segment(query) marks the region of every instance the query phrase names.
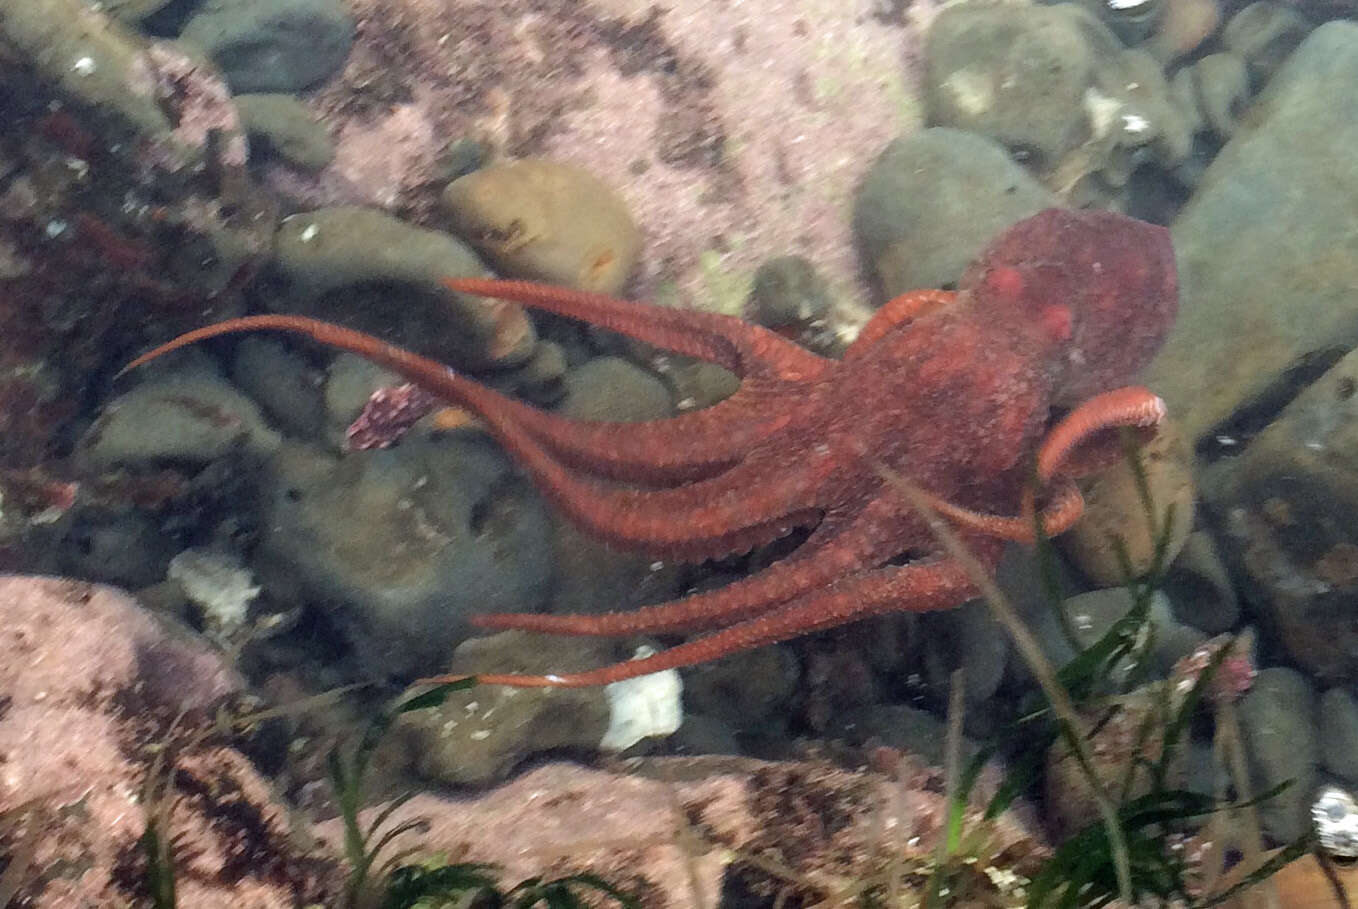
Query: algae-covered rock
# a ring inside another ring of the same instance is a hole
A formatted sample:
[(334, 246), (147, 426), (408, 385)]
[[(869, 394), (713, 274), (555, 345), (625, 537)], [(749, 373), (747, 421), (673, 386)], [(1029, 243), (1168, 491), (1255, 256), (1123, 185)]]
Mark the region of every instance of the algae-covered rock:
[(275, 264), (288, 285), (285, 303), (292, 308), (382, 334), (428, 355), (451, 360), (465, 366), (502, 365), (524, 361), (537, 341), (532, 326), (520, 306), (451, 292), (439, 286), (440, 278), (484, 276), (485, 269), (474, 253), (454, 236), (413, 226), (380, 211), (356, 207), (334, 207), (285, 218), (276, 236)]
[(354, 453), (337, 459), (301, 446), (285, 445), (270, 465), (257, 567), (262, 583), (279, 598), (317, 605), (349, 639), (366, 671), (377, 676), (428, 673), (442, 668), (455, 646), (470, 632), (469, 617), (480, 611), (536, 611), (545, 600), (552, 571), (546, 515), (540, 501), (488, 438), (467, 433), (437, 441), (410, 440), (393, 449)]
[(545, 159), (530, 158), (483, 167), (450, 183), (442, 199), (460, 235), (482, 252), (507, 276), (537, 279), (580, 289), (617, 295), (635, 267), (640, 250), (640, 235), (622, 198), (604, 182), (579, 167)]
[(38, 78), (84, 111), (145, 146), (137, 151), (146, 164), (174, 169), (203, 163), (210, 133), (215, 133), (221, 163), (231, 166), (245, 164), (246, 143), (228, 93), (217, 72), (170, 42), (149, 41), (82, 0), (18, 0), (0, 4), (0, 59), (11, 57), (34, 69)]
[[(483, 784), (500, 779), (531, 754), (564, 749), (587, 753), (597, 750), (609, 726), (609, 702), (604, 688), (535, 688), (519, 690), (496, 686), (482, 686), (452, 693), (439, 708), (406, 714), (398, 727), (409, 748), (412, 761), (419, 775), (446, 784)], [(444, 671), (461, 674), (517, 672), (560, 673), (593, 668), (627, 656), (614, 642), (595, 639), (568, 639), (546, 648), (538, 636), (513, 631), (468, 640), (459, 647)]]
[(1266, 626), (1279, 640), (1292, 662), (1322, 678), (1351, 685), (1358, 680), (1358, 531), (1352, 518), (1358, 508), (1358, 354), (1350, 352), (1302, 392), (1244, 447), (1239, 456), (1217, 460), (1202, 471), (1204, 498), (1214, 514), (1224, 515), (1222, 543), (1229, 562), (1239, 566), (1248, 581), (1249, 599)]
[(279, 445), (279, 436), (265, 421), (257, 405), (211, 369), (193, 368), (157, 375), (107, 403), (96, 421), (88, 429), (77, 446), (76, 459), (86, 468), (101, 469), (119, 465), (144, 467), (167, 463), (202, 465), (241, 446), (260, 455), (274, 450)]
[(278, 157), (305, 170), (320, 170), (329, 164), (335, 156), (334, 144), (325, 128), (304, 104), (290, 94), (239, 94), (235, 99), (244, 127), (254, 143), (271, 151)]

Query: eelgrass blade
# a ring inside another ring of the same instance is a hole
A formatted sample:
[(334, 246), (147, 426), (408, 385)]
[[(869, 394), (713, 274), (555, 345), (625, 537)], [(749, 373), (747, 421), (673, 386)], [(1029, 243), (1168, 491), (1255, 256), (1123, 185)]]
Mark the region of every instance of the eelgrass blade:
[[(457, 895), (482, 891), (492, 894), (497, 883), (491, 873), (493, 866), (471, 863), (431, 866), (405, 865), (393, 870), (387, 880), (387, 886), (381, 909), (412, 909), (428, 897), (453, 897)], [(477, 905), (475, 899), (458, 905)]]

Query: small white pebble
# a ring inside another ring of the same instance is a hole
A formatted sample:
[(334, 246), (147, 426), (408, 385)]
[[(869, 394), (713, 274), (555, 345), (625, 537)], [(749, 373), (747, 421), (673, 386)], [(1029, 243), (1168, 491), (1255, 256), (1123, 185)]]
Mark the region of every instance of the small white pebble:
[(96, 64), (93, 58), (89, 56), (83, 56), (75, 60), (72, 66), (72, 72), (81, 76), (88, 76), (93, 74), (96, 70)]

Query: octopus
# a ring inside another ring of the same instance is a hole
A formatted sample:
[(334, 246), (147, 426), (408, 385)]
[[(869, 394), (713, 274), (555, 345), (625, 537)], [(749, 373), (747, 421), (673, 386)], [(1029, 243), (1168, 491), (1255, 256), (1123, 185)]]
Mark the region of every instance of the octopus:
[[(426, 393), (473, 413), (547, 496), (587, 532), (615, 546), (694, 561), (745, 552), (801, 529), (806, 536), (786, 557), (727, 586), (628, 611), (589, 615), (485, 614), (475, 620), (480, 627), (568, 635), (697, 634), (644, 658), (565, 675), (478, 674), (481, 683), (515, 686), (593, 686), (694, 664), (882, 614), (952, 609), (976, 594), (974, 570), (941, 544), (931, 522), (945, 521), (984, 569), (993, 570), (1005, 541), (1062, 532), (1084, 507), (1073, 479), (1119, 456), (1119, 429), (1150, 433), (1166, 413), (1162, 400), (1143, 387), (1127, 384), (1160, 347), (1178, 308), (1175, 262), (1168, 230), (1111, 212), (1049, 209), (1006, 230), (967, 268), (955, 291), (914, 290), (881, 307), (839, 360), (820, 356), (771, 331), (732, 316), (636, 303), (549, 285), (484, 278), (448, 278), (447, 288), (577, 319), (680, 354), (720, 364), (741, 378), (737, 392), (712, 406), (645, 423), (571, 420), (503, 395), (439, 363), (361, 333), (315, 319), (281, 314), (242, 317), (191, 331), (135, 359), (129, 369), (195, 341), (230, 333), (276, 329), (359, 354), (399, 374)], [(902, 477), (919, 496), (904, 496), (896, 479)]]

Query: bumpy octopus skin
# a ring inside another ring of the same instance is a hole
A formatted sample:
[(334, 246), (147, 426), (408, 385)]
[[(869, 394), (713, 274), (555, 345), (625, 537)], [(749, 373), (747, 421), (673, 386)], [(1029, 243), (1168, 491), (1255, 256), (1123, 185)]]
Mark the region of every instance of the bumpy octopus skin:
[(1073, 523), (1083, 505), (1069, 478), (1109, 459), (1108, 428), (1154, 426), (1165, 414), (1160, 400), (1143, 388), (1123, 387), (1159, 348), (1178, 307), (1174, 257), (1167, 230), (1114, 213), (1051, 209), (1023, 221), (1002, 234), (966, 272), (956, 292), (916, 291), (891, 300), (868, 324), (841, 360), (824, 359), (765, 329), (731, 317), (630, 302), (527, 282), (464, 278), (444, 281), (454, 291), (497, 298), (580, 320), (731, 369), (743, 380), (737, 392), (719, 404), (667, 419), (628, 424), (569, 420), (499, 394), (442, 365), (363, 334), (317, 320), (285, 315), (249, 316), (192, 331), (136, 359), (128, 369), (204, 337), (266, 329), (295, 333), (376, 361), (445, 401), (470, 409), (560, 509), (598, 539), (662, 557), (695, 560), (743, 551), (805, 526), (811, 533), (787, 558), (726, 587), (631, 611), (593, 615), (490, 614), (475, 619), (481, 627), (582, 635), (695, 632), (707, 634), (649, 657), (569, 675), (478, 675), (483, 683), (523, 686), (593, 686), (700, 662), (883, 613), (953, 608), (975, 593), (968, 573), (937, 546), (923, 517), (883, 478), (882, 467), (908, 478), (987, 566), (994, 566), (1004, 539), (1030, 539), (1036, 519), (1032, 478), (1057, 489), (1039, 513), (1048, 534)]

